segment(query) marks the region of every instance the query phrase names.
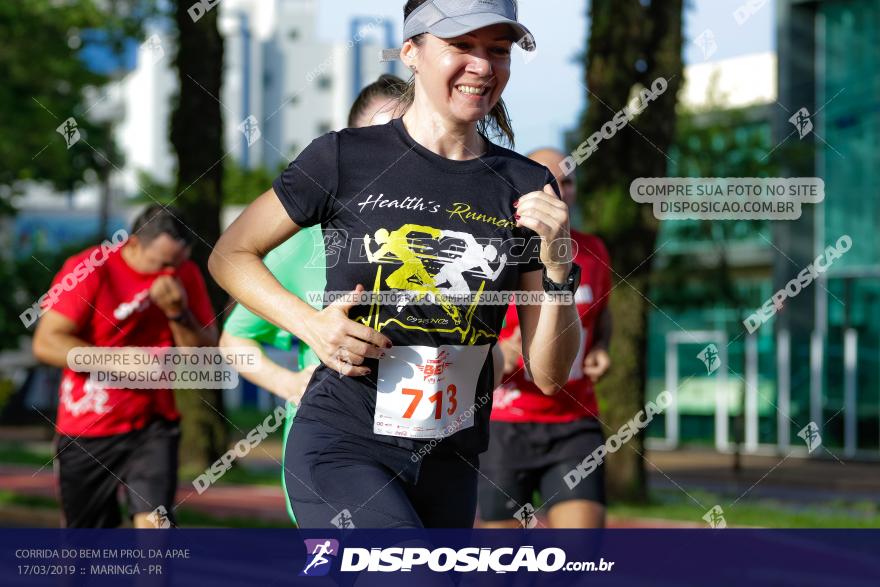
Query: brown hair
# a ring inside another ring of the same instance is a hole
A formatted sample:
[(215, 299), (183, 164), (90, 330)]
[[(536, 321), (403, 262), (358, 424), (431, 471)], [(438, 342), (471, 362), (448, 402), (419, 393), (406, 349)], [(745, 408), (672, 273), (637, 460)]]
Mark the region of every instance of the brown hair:
[(391, 74), (383, 74), (374, 82), (364, 88), (359, 94), (351, 108), (348, 119), (348, 126), (352, 127), (356, 126), (356, 122), (364, 113), (367, 108), (374, 99), (381, 98), (387, 98), (390, 100), (399, 100), (405, 89), (406, 83), (401, 79)]
[(142, 244), (148, 244), (163, 234), (166, 234), (174, 240), (181, 241), (188, 245), (193, 243), (193, 233), (182, 218), (181, 212), (176, 208), (159, 204), (152, 204), (140, 213), (133, 222), (132, 229), (132, 235), (137, 236)]
[[(478, 130), (481, 134), (490, 139), (503, 139), (512, 147), (516, 144), (509, 113), (503, 99), (499, 99), (488, 115), (476, 123)], [(413, 76), (405, 83), (405, 87), (399, 100), (402, 112), (406, 112), (413, 103), (415, 95), (415, 77)], [(408, 0), (404, 8), (404, 20), (420, 6), (431, 0)], [(411, 40), (419, 47), (424, 41), (423, 34), (415, 36)]]

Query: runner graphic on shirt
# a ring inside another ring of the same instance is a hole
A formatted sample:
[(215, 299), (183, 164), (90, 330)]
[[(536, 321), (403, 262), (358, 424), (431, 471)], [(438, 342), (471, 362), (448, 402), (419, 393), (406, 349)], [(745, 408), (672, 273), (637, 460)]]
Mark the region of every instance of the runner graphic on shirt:
[[(372, 240), (369, 235), (365, 235), (364, 240), (367, 258), (372, 264), (397, 260), (403, 264), (386, 278), (385, 283), (395, 289), (418, 292), (414, 299), (418, 300), (427, 295), (432, 294), (431, 300), (438, 302), (447, 314), (458, 324), (461, 320), (459, 311), (438, 289), (433, 278), (426, 269), (420, 256), (413, 249), (426, 248), (408, 238), (410, 234), (420, 232), (436, 239), (440, 237), (441, 230), (431, 227), (411, 224), (407, 224), (391, 232), (384, 228), (378, 229), (375, 233), (375, 240), (380, 246), (374, 253), (370, 249)], [(391, 255), (390, 259), (383, 258), (387, 255)]]
[[(498, 337), (488, 329), (472, 328), (471, 321), (487, 281), (496, 281), (507, 264), (507, 256), (503, 254), (499, 257), (497, 248), (492, 245), (482, 246), (472, 234), (407, 223), (396, 230), (377, 228), (372, 239), (368, 233), (363, 239), (368, 262), (379, 264), (398, 263), (402, 264), (383, 280), (381, 266), (377, 269), (374, 293), (380, 292), (380, 282), (401, 292), (403, 298), (397, 305), (398, 314), (412, 301), (425, 298), (439, 305), (452, 320), (453, 328), (427, 328), (420, 325), (404, 323), (394, 317), (380, 324), (378, 306), (374, 304), (368, 316), (360, 320), (378, 330), (392, 321), (404, 328), (430, 332), (459, 332), (463, 343), (469, 337), (473, 345), (481, 338), (494, 339)], [(467, 295), (473, 293), (475, 297), (466, 309), (457, 307), (450, 298), (454, 295)], [(466, 273), (481, 277), (480, 285), (472, 290), (465, 277)], [(429, 269), (439, 265), (439, 269), (433, 275)], [(380, 246), (373, 252), (372, 245), (374, 240)], [(497, 267), (493, 270), (490, 264), (497, 261)], [(433, 323), (444, 324), (448, 322), (440, 321)], [(449, 287), (437, 287), (446, 283)]]
[(499, 256), (497, 250), (493, 245), (481, 246), (471, 234), (455, 231), (443, 230), (439, 238), (444, 239), (454, 238), (463, 241), (465, 250), (458, 253), (458, 257), (448, 259), (441, 269), (434, 277), (434, 281), (438, 285), (449, 283), (450, 287), (440, 289), (447, 294), (468, 294), (470, 290), (463, 274), (478, 268), (482, 270), (482, 276), (494, 282), (500, 275), (507, 261), (506, 255), (501, 255), (497, 269), (493, 272), (489, 264)]

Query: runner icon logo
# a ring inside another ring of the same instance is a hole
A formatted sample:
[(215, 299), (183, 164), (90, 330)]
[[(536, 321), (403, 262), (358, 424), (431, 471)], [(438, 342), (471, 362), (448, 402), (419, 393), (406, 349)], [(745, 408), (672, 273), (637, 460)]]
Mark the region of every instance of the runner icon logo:
[(537, 512), (531, 503), (526, 503), (514, 514), (514, 518), (520, 522), (524, 528), (528, 529), (533, 528), (538, 524), (538, 520), (535, 514)]
[(720, 505), (715, 505), (701, 518), (708, 523), (710, 528), (717, 529), (723, 529), (727, 527), (726, 521), (724, 517), (724, 512)]
[(811, 453), (817, 448), (822, 445), (822, 439), (818, 425), (814, 422), (811, 421), (810, 423), (798, 432), (798, 436), (804, 440), (807, 446), (809, 454)]
[(172, 524), (168, 516), (168, 512), (164, 505), (160, 505), (148, 515), (148, 521), (156, 528), (165, 529), (170, 528)]
[(331, 521), (331, 523), (338, 528), (343, 529), (351, 529), (355, 528), (355, 527), (351, 513), (348, 509), (342, 509)]
[(708, 344), (696, 357), (703, 362), (707, 369), (707, 374), (711, 375), (713, 373), (719, 368), (721, 362), (719, 352), (715, 344)]
[(338, 555), (339, 549), (339, 544), (337, 540), (331, 539), (306, 539), (304, 541), (307, 553), (306, 563), (299, 576), (325, 576), (329, 574), (332, 560)]

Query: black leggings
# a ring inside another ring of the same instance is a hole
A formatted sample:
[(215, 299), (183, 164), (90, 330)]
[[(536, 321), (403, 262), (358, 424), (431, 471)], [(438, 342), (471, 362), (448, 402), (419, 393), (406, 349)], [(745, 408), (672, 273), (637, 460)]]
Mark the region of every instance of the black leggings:
[(299, 528), (472, 528), (475, 520), (477, 497), (478, 460), (476, 456), (444, 455), (431, 454), (417, 460), (411, 451), (353, 435), (313, 421), (298, 418), (293, 425), (287, 443), (284, 462), (287, 489)]

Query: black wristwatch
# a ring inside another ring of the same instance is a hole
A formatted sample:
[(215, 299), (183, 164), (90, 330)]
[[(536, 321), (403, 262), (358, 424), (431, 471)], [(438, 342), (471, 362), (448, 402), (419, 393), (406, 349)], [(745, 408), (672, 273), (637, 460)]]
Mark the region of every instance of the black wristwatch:
[(560, 284), (553, 281), (547, 276), (546, 267), (544, 268), (542, 278), (544, 291), (548, 293), (567, 292), (574, 294), (579, 286), (581, 277), (581, 268), (576, 263), (572, 262), (571, 269), (567, 278), (564, 283)]

